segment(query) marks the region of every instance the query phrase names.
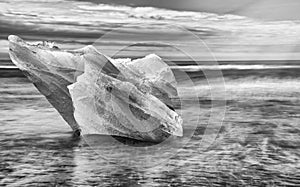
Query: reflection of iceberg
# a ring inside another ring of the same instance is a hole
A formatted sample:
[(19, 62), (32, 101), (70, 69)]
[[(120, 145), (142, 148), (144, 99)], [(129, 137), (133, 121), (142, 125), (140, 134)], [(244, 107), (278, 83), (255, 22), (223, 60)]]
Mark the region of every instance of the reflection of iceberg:
[(54, 46), (49, 43), (45, 43), (33, 45), (25, 42), (17, 36), (9, 36), (10, 48), (10, 56), (12, 60), (25, 74), (34, 84), (37, 88), (59, 112), (64, 119), (72, 128), (76, 133), (80, 129), (83, 134), (101, 134), (121, 136), (140, 140), (155, 141), (161, 141), (170, 135), (182, 136), (182, 120), (173, 110), (171, 99), (177, 96), (176, 83), (173, 75), (169, 67), (156, 55), (149, 55), (142, 59), (132, 61), (128, 59), (122, 60), (114, 60), (100, 53), (92, 46), (88, 46), (78, 50), (70, 51), (63, 51)]

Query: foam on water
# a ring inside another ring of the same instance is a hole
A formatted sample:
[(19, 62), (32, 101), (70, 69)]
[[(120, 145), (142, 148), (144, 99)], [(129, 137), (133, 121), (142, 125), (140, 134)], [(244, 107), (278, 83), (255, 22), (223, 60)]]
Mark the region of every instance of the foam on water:
[(177, 69), (189, 72), (205, 70), (253, 70), (272, 69), (291, 69), (300, 68), (300, 66), (298, 65), (263, 65), (265, 64), (259, 65), (243, 65), (233, 64), (229, 64), (227, 65), (199, 65), (181, 66), (173, 66), (172, 69)]

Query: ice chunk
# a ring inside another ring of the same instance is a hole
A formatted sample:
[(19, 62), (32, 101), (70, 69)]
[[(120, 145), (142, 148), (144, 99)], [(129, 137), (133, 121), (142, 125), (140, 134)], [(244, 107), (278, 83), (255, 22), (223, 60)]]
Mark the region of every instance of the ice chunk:
[(16, 36), (9, 36), (9, 53), (12, 61), (18, 68), (22, 70), (27, 77), (31, 80), (36, 87), (47, 99), (63, 118), (71, 127), (75, 131), (80, 128), (73, 116), (74, 110), (71, 97), (67, 88), (67, 86), (75, 82), (77, 76), (83, 73), (84, 67), (84, 61), (81, 57), (83, 53), (80, 51), (64, 51), (55, 47), (51, 48), (44, 43), (33, 45), (25, 42), (20, 38)]
[[(169, 135), (182, 136), (182, 121), (179, 115), (172, 110), (159, 99), (150, 93), (153, 93), (152, 84), (159, 81), (145, 74), (140, 74), (137, 72), (128, 72), (135, 69), (125, 65), (120, 73), (117, 77), (113, 77), (100, 70), (103, 66), (103, 63), (110, 63), (103, 57), (103, 61), (86, 61), (84, 74), (78, 77), (77, 82), (69, 86), (70, 91), (75, 109), (75, 118), (82, 129), (83, 134), (106, 134), (127, 137), (140, 140), (155, 141), (161, 141)], [(169, 98), (166, 94), (160, 98)], [(116, 66), (121, 66), (115, 62)], [(141, 89), (147, 87), (150, 89)], [(151, 80), (155, 80), (153, 83)]]
[(177, 97), (176, 82), (173, 74), (168, 65), (163, 62), (162, 59), (155, 55), (149, 55), (144, 58), (136, 60), (114, 60), (100, 53), (92, 46), (88, 46), (78, 50), (70, 51), (61, 50), (52, 44), (45, 43), (34, 45), (29, 44), (25, 42), (17, 36), (9, 36), (10, 48), (10, 56), (12, 60), (25, 74), (34, 84), (37, 88), (57, 110), (74, 131), (81, 129), (83, 134), (98, 134), (113, 135), (148, 141), (161, 141), (170, 135), (182, 136), (182, 122), (181, 118), (173, 109), (172, 98)]

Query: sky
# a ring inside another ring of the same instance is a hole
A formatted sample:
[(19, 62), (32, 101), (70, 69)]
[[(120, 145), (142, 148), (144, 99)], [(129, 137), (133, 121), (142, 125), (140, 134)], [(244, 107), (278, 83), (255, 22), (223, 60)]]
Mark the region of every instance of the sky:
[[(95, 41), (100, 41), (100, 51), (108, 55), (125, 45), (129, 46), (135, 43), (139, 35), (143, 42), (153, 43), (145, 45), (139, 44), (125, 50), (127, 56), (135, 56), (146, 55), (145, 53), (165, 53), (161, 55), (175, 56), (179, 54), (172, 49), (160, 44), (174, 43), (178, 46), (184, 46), (193, 54), (197, 54), (202, 61), (207, 59), (203, 51), (206, 46), (219, 60), (296, 59), (300, 59), (300, 21), (297, 17), (298, 12), (294, 11), (298, 6), (297, 0), (259, 0), (255, 1), (251, 0), (144, 0), (86, 0), (82, 1), (76, 0), (0, 0), (0, 61), (8, 59), (8, 44), (7, 37), (11, 34), (17, 35), (29, 41), (37, 41), (48, 40), (53, 41), (62, 48), (69, 49), (74, 49), (89, 45), (95, 44)], [(107, 33), (117, 28), (116, 34), (107, 37)], [(198, 37), (201, 41), (195, 39), (188, 34)], [(181, 32), (183, 27), (187, 32)]]
[(235, 14), (244, 16), (248, 16), (253, 18), (269, 20), (296, 20), (300, 18), (300, 0), (92, 0), (90, 1), (101, 3), (111, 3), (127, 5), (136, 6), (152, 6), (162, 8), (166, 8), (178, 10), (188, 10), (206, 12), (216, 13), (221, 14)]

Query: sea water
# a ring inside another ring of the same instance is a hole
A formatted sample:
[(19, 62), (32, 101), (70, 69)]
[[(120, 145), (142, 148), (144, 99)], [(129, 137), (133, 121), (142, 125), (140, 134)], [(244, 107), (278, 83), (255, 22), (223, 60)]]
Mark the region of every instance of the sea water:
[[(206, 185), (218, 186), (229, 185), (295, 185), (300, 182), (299, 168), (300, 132), (299, 124), (300, 120), (299, 108), (300, 104), (300, 67), (288, 68), (277, 63), (276, 68), (267, 68), (264, 64), (260, 67), (248, 65), (241, 68), (226, 68), (222, 70), (225, 83), (225, 94), (213, 101), (211, 95), (211, 88), (215, 85), (209, 85), (203, 73), (206, 69), (194, 68), (185, 66), (181, 72), (174, 70), (181, 95), (181, 100), (188, 104), (176, 108), (177, 112), (184, 116), (184, 123), (185, 131), (192, 131), (193, 137), (187, 137), (185, 144), (179, 147), (173, 147), (161, 149), (154, 149), (150, 154), (146, 152), (148, 148), (140, 151), (138, 147), (125, 145), (109, 139), (102, 139), (99, 143), (100, 148), (85, 142), (84, 137), (79, 140), (72, 137), (71, 130), (55, 110), (26, 78), (18, 77), (0, 78), (0, 116), (1, 132), (0, 141), (0, 183), (18, 186), (41, 185), (93, 185), (100, 184), (104, 186), (123, 185), (131, 186), (158, 185), (178, 185), (183, 186)], [(208, 142), (209, 146), (204, 146), (202, 140), (207, 128), (215, 128), (219, 129), (209, 136), (215, 137), (214, 141)], [(212, 104), (217, 102), (213, 107), (225, 110), (225, 118), (221, 121), (221, 125), (211, 122), (221, 114), (212, 112)], [(186, 87), (186, 81), (180, 77), (182, 72), (186, 73), (194, 83), (194, 88)], [(197, 99), (198, 103), (188, 102), (191, 98), (195, 99), (191, 89), (198, 93)], [(130, 154), (134, 152), (136, 156), (128, 156), (128, 149)], [(144, 145), (150, 149), (152, 145)], [(193, 130), (194, 124), (198, 127)]]

